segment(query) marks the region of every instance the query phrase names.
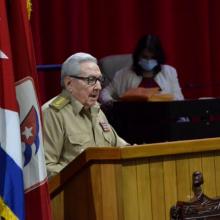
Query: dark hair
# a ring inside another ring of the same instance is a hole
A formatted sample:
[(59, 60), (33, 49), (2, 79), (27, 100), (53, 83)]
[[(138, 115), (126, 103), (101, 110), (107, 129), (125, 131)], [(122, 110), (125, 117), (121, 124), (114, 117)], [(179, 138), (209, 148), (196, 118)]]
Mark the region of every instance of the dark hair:
[(158, 63), (158, 65), (153, 69), (153, 73), (156, 74), (161, 71), (161, 67), (160, 65), (165, 63), (165, 56), (164, 51), (161, 44), (160, 40), (157, 36), (150, 34), (148, 35), (146, 35), (139, 39), (139, 40), (133, 53), (133, 65), (132, 67), (134, 71), (137, 75), (142, 75), (143, 71), (143, 70), (138, 63), (141, 55), (144, 50), (146, 49), (153, 54), (154, 54), (154, 59), (156, 59)]

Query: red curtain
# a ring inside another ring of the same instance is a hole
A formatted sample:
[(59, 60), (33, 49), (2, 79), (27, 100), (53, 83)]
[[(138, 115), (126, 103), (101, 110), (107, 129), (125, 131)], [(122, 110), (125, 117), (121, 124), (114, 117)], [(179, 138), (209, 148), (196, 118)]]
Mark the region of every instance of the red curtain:
[[(107, 55), (132, 52), (137, 40), (144, 34), (152, 33), (159, 35), (163, 44), (167, 58), (167, 63), (174, 66), (177, 70), (185, 98), (196, 98), (206, 96), (220, 96), (220, 68), (218, 64), (220, 59), (220, 44), (217, 43), (220, 38), (220, 0), (119, 0), (110, 0), (112, 1), (98, 0), (32, 0), (33, 8), (31, 21), (37, 61), (38, 64), (62, 63), (70, 54), (81, 51), (88, 52), (99, 58)], [(44, 102), (45, 101), (60, 92), (59, 82), (60, 76), (60, 72), (38, 72), (41, 85), (41, 95)]]

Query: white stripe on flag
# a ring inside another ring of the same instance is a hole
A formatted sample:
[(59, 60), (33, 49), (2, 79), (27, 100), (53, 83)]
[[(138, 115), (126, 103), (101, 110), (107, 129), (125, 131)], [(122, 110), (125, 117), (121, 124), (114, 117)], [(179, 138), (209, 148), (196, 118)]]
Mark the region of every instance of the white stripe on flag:
[(0, 59), (8, 59), (8, 58), (4, 52), (0, 50)]
[(22, 170), (23, 166), (23, 160), (21, 156), (22, 155), (21, 148), (22, 150), (21, 144), (20, 129), (20, 125), (19, 116), (17, 112), (12, 111), (0, 108), (0, 142), (2, 146), (5, 151), (16, 163)]

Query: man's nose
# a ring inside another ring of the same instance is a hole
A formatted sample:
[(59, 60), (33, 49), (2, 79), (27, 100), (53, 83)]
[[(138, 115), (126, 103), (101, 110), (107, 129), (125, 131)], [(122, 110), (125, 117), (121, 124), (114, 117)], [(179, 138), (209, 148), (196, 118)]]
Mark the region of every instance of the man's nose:
[(101, 82), (98, 80), (97, 80), (94, 88), (100, 90), (102, 89)]

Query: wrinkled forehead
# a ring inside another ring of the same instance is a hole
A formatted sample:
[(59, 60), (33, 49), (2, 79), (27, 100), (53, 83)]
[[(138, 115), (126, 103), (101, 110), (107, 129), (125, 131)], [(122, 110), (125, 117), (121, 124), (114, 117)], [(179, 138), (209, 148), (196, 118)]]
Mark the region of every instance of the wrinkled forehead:
[(93, 62), (89, 61), (84, 61), (86, 62), (81, 62), (80, 65), (80, 74), (85, 76), (89, 76), (92, 75), (97, 76), (101, 75), (101, 72), (97, 64)]

